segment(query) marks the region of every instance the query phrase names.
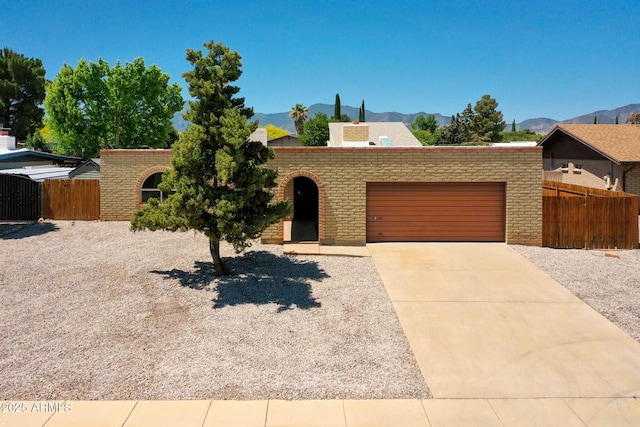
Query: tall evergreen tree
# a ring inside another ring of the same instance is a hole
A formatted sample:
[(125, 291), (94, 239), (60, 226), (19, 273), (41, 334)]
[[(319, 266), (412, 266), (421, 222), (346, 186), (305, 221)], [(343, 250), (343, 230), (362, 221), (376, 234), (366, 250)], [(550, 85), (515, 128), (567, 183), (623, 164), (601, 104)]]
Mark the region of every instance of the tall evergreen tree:
[(134, 231), (147, 229), (177, 231), (198, 230), (208, 237), (215, 275), (224, 275), (230, 273), (220, 258), (220, 242), (224, 240), (232, 244), (237, 253), (250, 246), (250, 240), (258, 238), (263, 230), (283, 217), (291, 211), (290, 202), (271, 203), (277, 172), (265, 167), (265, 163), (274, 156), (274, 152), (259, 142), (249, 140), (249, 136), (258, 124), (248, 124), (248, 120), (253, 114), (253, 110), (244, 106), (244, 99), (236, 96), (240, 89), (232, 84), (241, 76), (241, 56), (222, 44), (211, 41), (204, 44), (207, 52), (187, 50), (187, 59), (194, 69), (183, 74), (193, 100), (184, 118), (192, 123), (173, 146), (172, 168), (164, 173), (159, 189), (170, 194), (162, 203), (152, 198), (148, 205), (135, 212), (130, 227)]
[(342, 120), (341, 109), (340, 102), (340, 98), (339, 94), (336, 94), (335, 100), (334, 111), (334, 115), (332, 118), (332, 120), (339, 122)]
[(511, 132), (516, 132), (516, 125), (515, 118), (512, 123), (511, 130)]
[(360, 109), (359, 118), (359, 122), (365, 122), (365, 103), (363, 99)]
[(504, 129), (506, 124), (503, 118), (503, 114), (497, 108), (499, 103), (487, 93), (481, 99), (476, 102), (472, 121), (473, 141), (496, 142), (500, 140), (500, 134)]
[(594, 116), (594, 120), (593, 124), (596, 125), (594, 124), (598, 124), (597, 116)]
[(42, 120), (44, 113), (42, 106), (45, 95), (45, 71), (41, 59), (28, 58), (8, 48), (3, 48), (0, 52), (0, 127), (9, 128), (12, 135), (16, 137), (17, 141), (22, 143), (26, 141), (27, 137), (42, 127)]
[(618, 115), (616, 115), (615, 120), (615, 124), (619, 124), (619, 120)]

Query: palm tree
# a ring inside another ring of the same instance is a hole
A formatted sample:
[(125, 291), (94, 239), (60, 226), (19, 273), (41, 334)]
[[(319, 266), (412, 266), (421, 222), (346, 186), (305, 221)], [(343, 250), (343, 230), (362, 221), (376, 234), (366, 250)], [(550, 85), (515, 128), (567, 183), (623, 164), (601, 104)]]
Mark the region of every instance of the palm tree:
[(288, 115), (294, 119), (294, 124), (298, 135), (302, 135), (304, 122), (307, 120), (310, 110), (302, 104), (297, 104), (291, 108), (290, 114)]

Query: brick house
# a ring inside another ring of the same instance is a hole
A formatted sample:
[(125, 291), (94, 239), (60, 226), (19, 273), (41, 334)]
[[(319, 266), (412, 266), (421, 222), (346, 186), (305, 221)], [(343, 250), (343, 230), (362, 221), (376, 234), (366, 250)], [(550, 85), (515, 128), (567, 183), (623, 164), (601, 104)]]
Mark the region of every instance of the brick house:
[(560, 124), (538, 143), (543, 149), (543, 164), (545, 179), (595, 188), (626, 192), (640, 195), (640, 126), (631, 124)]
[[(276, 158), (267, 164), (278, 171), (278, 185), (275, 191), (278, 200), (290, 199), (294, 206), (294, 215), (264, 231), (262, 242), (280, 244), (291, 239), (291, 227), (302, 222), (313, 225), (312, 236), (305, 239), (318, 241), (322, 245), (359, 245), (379, 241), (502, 241), (515, 244), (542, 245), (541, 147), (275, 147)], [(129, 220), (134, 210), (142, 206), (149, 197), (163, 197), (156, 186), (161, 173), (170, 167), (171, 150), (102, 150), (101, 155), (101, 219), (106, 220)]]

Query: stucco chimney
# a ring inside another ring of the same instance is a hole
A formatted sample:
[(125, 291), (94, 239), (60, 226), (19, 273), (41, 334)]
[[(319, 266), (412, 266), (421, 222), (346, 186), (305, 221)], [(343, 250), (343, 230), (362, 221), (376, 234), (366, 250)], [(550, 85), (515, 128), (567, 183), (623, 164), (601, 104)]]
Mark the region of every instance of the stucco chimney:
[(6, 151), (15, 150), (16, 148), (15, 137), (13, 136), (9, 136), (9, 131), (6, 129), (0, 129), (0, 151)]
[(352, 124), (347, 124), (342, 127), (342, 136), (343, 142), (369, 142), (369, 129), (368, 125)]

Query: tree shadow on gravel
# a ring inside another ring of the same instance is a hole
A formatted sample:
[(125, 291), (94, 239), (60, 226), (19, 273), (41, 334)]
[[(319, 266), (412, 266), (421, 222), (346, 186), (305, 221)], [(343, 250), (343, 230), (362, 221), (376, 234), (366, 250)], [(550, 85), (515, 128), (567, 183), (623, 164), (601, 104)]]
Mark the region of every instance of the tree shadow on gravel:
[(5, 240), (13, 240), (43, 235), (51, 232), (55, 232), (59, 230), (58, 226), (52, 223), (46, 222), (41, 223), (4, 223), (0, 224), (0, 239)]
[(209, 262), (195, 261), (195, 271), (187, 271), (176, 269), (165, 271), (152, 271), (152, 273), (164, 275), (166, 279), (177, 279), (181, 285), (192, 289), (217, 291), (217, 297), (212, 300), (214, 309), (245, 304), (263, 305), (268, 304), (278, 304), (278, 312), (297, 308), (305, 310), (322, 306), (313, 296), (310, 281), (321, 280), (330, 276), (318, 266), (317, 262), (297, 259), (293, 257), (283, 255), (279, 256), (266, 251), (251, 251), (240, 256), (225, 258), (226, 265), (232, 272), (231, 276), (215, 277), (213, 273), (213, 264)]

